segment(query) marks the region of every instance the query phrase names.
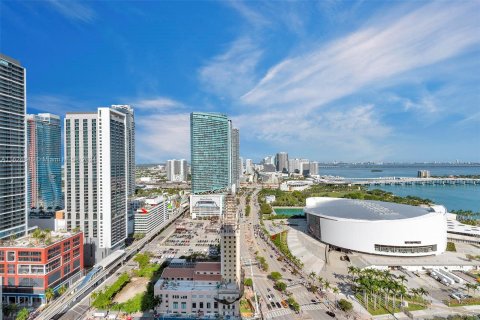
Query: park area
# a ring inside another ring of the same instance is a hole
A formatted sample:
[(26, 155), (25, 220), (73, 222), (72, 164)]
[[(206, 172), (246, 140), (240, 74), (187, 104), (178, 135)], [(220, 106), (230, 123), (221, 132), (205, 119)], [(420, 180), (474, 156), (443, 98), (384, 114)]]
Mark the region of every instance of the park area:
[(150, 262), (150, 253), (140, 253), (135, 256), (134, 261), (138, 262), (138, 268), (129, 273), (124, 273), (111, 285), (106, 287), (102, 290), (92, 293), (92, 306), (98, 310), (105, 310), (120, 311), (129, 314), (151, 310), (159, 303), (154, 296), (154, 292), (153, 288), (155, 282), (159, 277), (164, 267), (165, 266)]

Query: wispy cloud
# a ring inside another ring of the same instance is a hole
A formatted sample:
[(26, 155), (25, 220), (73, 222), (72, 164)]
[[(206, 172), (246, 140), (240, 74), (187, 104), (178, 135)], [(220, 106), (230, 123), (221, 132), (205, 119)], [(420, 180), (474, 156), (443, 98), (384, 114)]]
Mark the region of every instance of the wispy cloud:
[(190, 138), (189, 113), (177, 113), (175, 114), (159, 114), (141, 115), (136, 117), (136, 154), (137, 162), (142, 163), (158, 163), (173, 158), (189, 158), (190, 150)]
[(294, 150), (301, 146), (309, 145), (313, 147), (311, 151), (326, 150), (330, 153), (355, 153), (356, 159), (367, 159), (376, 152), (380, 160), (385, 159), (390, 153), (389, 147), (383, 144), (383, 139), (388, 138), (392, 131), (391, 128), (381, 123), (378, 113), (373, 105), (361, 105), (344, 110), (315, 113), (301, 113), (293, 109), (289, 111), (280, 113), (276, 112), (265, 112), (257, 114), (253, 117), (249, 115), (244, 115), (233, 117), (233, 121), (241, 130), (242, 139), (258, 142), (263, 141), (276, 145), (280, 145), (285, 149)]
[(233, 1), (226, 1), (225, 3), (227, 4), (235, 10), (241, 15), (250, 23), (254, 26), (260, 27), (263, 26), (269, 25), (270, 23), (262, 14), (255, 10), (251, 8), (243, 1), (231, 0)]
[(34, 112), (47, 112), (63, 116), (67, 112), (84, 111), (88, 111), (95, 110), (96, 106), (93, 104), (66, 96), (62, 95), (46, 94), (41, 95), (29, 95), (27, 102), (27, 112), (31, 113)]
[(462, 2), (455, 6), (446, 6), (442, 3), (429, 4), (398, 18), (392, 23), (383, 22), (379, 24), (375, 22), (352, 34), (327, 45), (318, 46), (302, 55), (288, 58), (271, 68), (259, 83), (242, 98), (243, 102), (264, 108), (282, 106), (290, 109), (294, 105), (308, 111), (334, 100), (354, 93), (368, 85), (381, 85), (383, 81), (413, 69), (433, 64), (455, 56), (480, 42), (480, 37), (477, 10), (478, 2)]
[(46, 0), (45, 3), (49, 4), (52, 8), (65, 17), (70, 20), (83, 22), (86, 23), (92, 22), (95, 19), (96, 15), (95, 11), (87, 5), (85, 1), (69, 0)]
[(160, 97), (155, 97), (137, 100), (131, 103), (136, 109), (144, 111), (148, 110), (149, 111), (157, 110), (160, 111), (164, 111), (174, 109), (178, 110), (179, 109), (184, 108), (184, 104), (180, 102), (167, 97), (159, 96)]
[(207, 90), (216, 94), (221, 97), (229, 97), (238, 98), (253, 86), (256, 83), (255, 70), (263, 52), (256, 46), (251, 38), (247, 37), (243, 37), (233, 42), (225, 52), (215, 57), (199, 70), (199, 77), (202, 84)]

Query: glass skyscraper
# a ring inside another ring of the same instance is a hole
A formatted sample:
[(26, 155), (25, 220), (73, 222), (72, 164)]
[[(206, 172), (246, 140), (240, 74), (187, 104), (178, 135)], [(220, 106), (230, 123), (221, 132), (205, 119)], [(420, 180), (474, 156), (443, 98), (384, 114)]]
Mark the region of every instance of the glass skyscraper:
[(46, 212), (53, 212), (63, 208), (63, 203), (61, 185), (61, 136), (60, 117), (49, 113), (43, 113), (36, 115), (27, 115), (27, 177), (28, 175), (27, 184), (28, 188), (27, 195), (28, 199), (27, 204), (29, 208), (43, 209)]
[(190, 114), (191, 134), (191, 157), (192, 191), (193, 194), (226, 190), (231, 187), (231, 124), (226, 115), (215, 113), (208, 113), (194, 112)]
[(25, 152), (25, 133), (26, 91), (25, 86), (26, 70), (21, 66), (20, 62), (4, 55), (0, 54), (0, 155), (2, 158), (0, 164), (0, 238), (6, 238), (12, 235), (20, 236), (26, 234), (26, 173)]

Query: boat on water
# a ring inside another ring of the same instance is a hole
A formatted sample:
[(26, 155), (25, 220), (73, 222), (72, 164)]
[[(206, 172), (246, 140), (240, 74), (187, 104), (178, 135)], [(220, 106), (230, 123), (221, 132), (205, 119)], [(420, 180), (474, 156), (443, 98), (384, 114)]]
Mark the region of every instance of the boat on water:
[(383, 170), (379, 169), (372, 169), (371, 172), (383, 172)]

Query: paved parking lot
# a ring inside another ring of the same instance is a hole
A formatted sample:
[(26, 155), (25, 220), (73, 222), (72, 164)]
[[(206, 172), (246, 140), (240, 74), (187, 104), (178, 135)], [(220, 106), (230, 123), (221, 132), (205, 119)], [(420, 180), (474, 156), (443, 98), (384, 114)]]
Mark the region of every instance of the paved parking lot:
[(195, 220), (184, 218), (176, 223), (174, 231), (165, 237), (156, 239), (146, 246), (145, 251), (151, 252), (155, 258), (159, 261), (172, 258), (177, 258), (194, 254), (203, 254), (211, 256), (215, 256), (219, 254), (219, 245), (220, 241), (219, 232), (220, 225), (219, 222), (204, 220)]

